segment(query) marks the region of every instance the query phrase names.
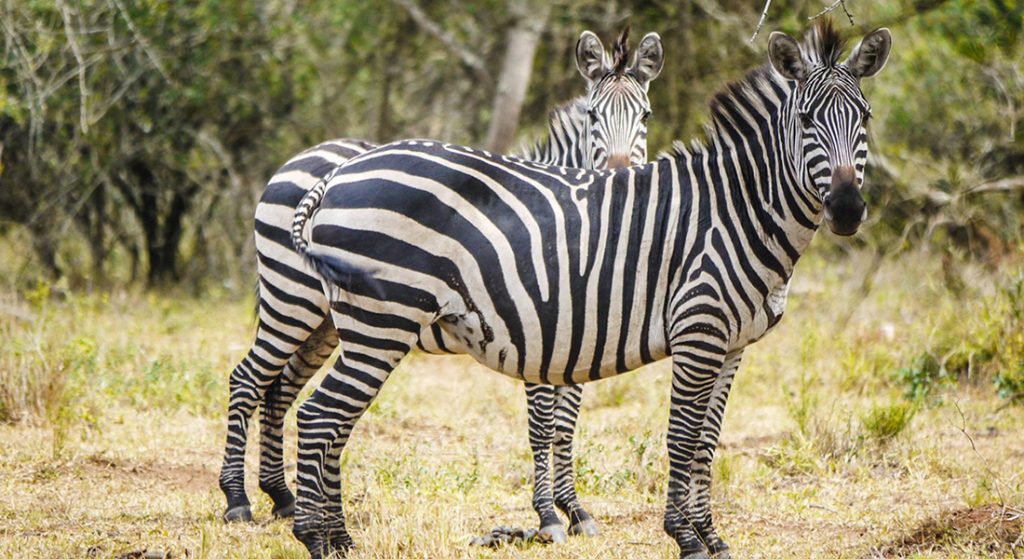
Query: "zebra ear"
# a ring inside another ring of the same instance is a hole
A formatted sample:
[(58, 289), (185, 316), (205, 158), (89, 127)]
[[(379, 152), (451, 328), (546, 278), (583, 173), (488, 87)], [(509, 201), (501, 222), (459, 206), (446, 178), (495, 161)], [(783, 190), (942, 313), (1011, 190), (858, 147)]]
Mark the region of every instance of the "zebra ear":
[(768, 47), (770, 62), (776, 72), (786, 79), (800, 81), (804, 80), (807, 76), (808, 71), (806, 62), (803, 58), (799, 44), (791, 37), (781, 32), (774, 32), (770, 35)]
[(882, 28), (867, 34), (853, 50), (845, 64), (857, 78), (871, 77), (876, 74), (885, 66), (890, 52), (892, 39), (890, 31), (886, 28)]
[(606, 74), (609, 70), (603, 45), (598, 37), (592, 32), (588, 30), (581, 34), (576, 46), (576, 65), (581, 75), (590, 82), (596, 81)]
[(660, 37), (657, 33), (651, 32), (644, 36), (641, 40), (637, 49), (637, 54), (632, 69), (633, 73), (645, 86), (659, 75), (663, 68), (664, 62), (664, 49), (662, 41)]

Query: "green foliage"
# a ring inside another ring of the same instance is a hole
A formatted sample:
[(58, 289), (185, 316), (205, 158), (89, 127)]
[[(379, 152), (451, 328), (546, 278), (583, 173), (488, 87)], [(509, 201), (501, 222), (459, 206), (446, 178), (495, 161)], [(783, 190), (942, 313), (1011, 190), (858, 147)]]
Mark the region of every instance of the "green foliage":
[(870, 438), (881, 443), (887, 443), (905, 431), (916, 413), (916, 407), (906, 402), (896, 402), (888, 404), (877, 404), (870, 408), (867, 413), (862, 416), (861, 421), (866, 434)]
[[(0, 235), (10, 235), (35, 262), (20, 284), (30, 286), (37, 276), (69, 277), (74, 287), (137, 282), (185, 284), (196, 293), (211, 289), (247, 290), (253, 266), (250, 244), (253, 207), (266, 180), (278, 164), (310, 144), (334, 137), (359, 137), (377, 141), (424, 136), (477, 145), (487, 129), (496, 84), (475, 77), (437, 36), (425, 30), (403, 8), (383, 9), (368, 1), (254, 2), (85, 1), (64, 4), (51, 1), (9, 3), (1, 12), (4, 45), (0, 68)], [(1023, 202), (1011, 194), (1020, 187), (977, 189), (979, 185), (1024, 175), (1021, 2), (1003, 0), (890, 1), (858, 0), (851, 36), (888, 24), (896, 37), (892, 60), (883, 75), (865, 82), (875, 113), (871, 134), (878, 160), (871, 163), (867, 191), (876, 218), (860, 239), (894, 251), (925, 242), (996, 260), (1021, 241)], [(813, 3), (772, 3), (766, 26), (752, 46), (747, 43), (761, 5), (729, 0), (715, 3), (628, 3), (609, 7), (586, 1), (559, 3), (552, 9), (535, 61), (522, 121), (524, 140), (543, 133), (549, 108), (583, 92), (572, 54), (577, 36), (586, 27), (611, 40), (628, 20), (635, 34), (659, 30), (666, 45), (667, 66), (650, 91), (654, 113), (650, 133), (651, 154), (702, 132), (708, 96), (763, 61), (768, 32), (777, 28), (798, 35), (821, 7)], [(423, 12), (455, 42), (479, 56), (493, 78), (500, 66), (511, 16), (506, 1), (422, 1)]]
[(992, 383), (1001, 395), (1014, 401), (1019, 400), (1024, 388), (1024, 291), (1022, 277), (1018, 274), (997, 289), (993, 296), (986, 299), (985, 305), (967, 313), (941, 317), (936, 333), (925, 350), (912, 358), (895, 372), (896, 383), (904, 387), (906, 398), (913, 401), (934, 403), (940, 401), (940, 390), (961, 382)]
[(909, 365), (899, 368), (896, 373), (896, 381), (905, 387), (905, 397), (914, 401), (922, 401), (935, 398), (936, 392), (943, 386), (955, 381), (943, 364), (931, 354), (922, 354), (913, 359)]

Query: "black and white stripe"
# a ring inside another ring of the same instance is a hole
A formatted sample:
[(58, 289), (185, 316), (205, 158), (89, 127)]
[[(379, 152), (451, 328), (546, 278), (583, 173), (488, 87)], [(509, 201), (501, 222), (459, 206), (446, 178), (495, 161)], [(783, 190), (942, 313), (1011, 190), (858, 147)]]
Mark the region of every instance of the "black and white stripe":
[[(256, 242), (259, 277), (259, 327), (253, 348), (232, 373), (227, 442), (220, 483), (228, 502), (226, 520), (251, 520), (249, 501), (244, 490), (244, 452), (248, 422), (257, 405), (262, 404), (260, 472), (260, 488), (274, 499), (274, 515), (287, 516), (294, 511), (294, 498), (285, 482), (283, 456), (283, 417), (299, 392), (338, 345), (334, 325), (326, 319), (327, 303), (318, 278), (292, 249), (288, 231), (296, 209), (309, 210), (311, 197), (298, 204), (305, 194), (350, 158), (375, 147), (359, 140), (334, 140), (311, 148), (291, 159), (272, 178), (256, 211)], [(593, 33), (583, 32), (577, 46), (577, 63), (588, 82), (587, 94), (551, 112), (548, 137), (526, 153), (528, 158), (545, 165), (578, 166), (600, 160), (602, 168), (624, 156), (627, 164), (646, 162), (646, 124), (650, 111), (646, 90), (662, 66), (663, 49), (656, 33), (645, 36), (630, 66), (626, 32), (621, 35), (610, 57)], [(540, 518), (542, 530), (555, 540), (565, 540), (566, 530), (555, 512), (555, 504), (570, 518), (570, 533), (596, 534), (596, 525), (578, 501), (572, 464), (572, 443), (583, 387), (529, 384), (526, 388), (535, 474), (534, 506)], [(430, 350), (443, 350), (444, 340), (423, 338)], [(554, 455), (554, 488), (552, 492), (550, 455)]]
[(823, 219), (840, 235), (854, 232), (864, 213), (860, 187), (867, 150), (864, 127), (867, 104), (858, 81), (882, 69), (891, 41), (887, 29), (870, 33), (843, 64), (837, 60), (843, 45), (830, 23), (820, 23), (802, 46), (783, 34), (772, 35), (769, 66), (758, 69), (714, 99), (706, 142), (677, 150), (646, 166), (598, 172), (551, 167), (432, 141), (403, 141), (385, 146), (351, 160), (296, 213), (296, 245), (322, 276), (341, 343), (340, 357), (319, 388), (299, 409), (298, 500), (294, 533), (315, 556), (352, 545), (342, 516), (337, 459), (352, 429), (397, 364), (415, 346), (468, 354), (494, 370), (530, 383), (573, 384), (613, 376), (670, 356), (673, 367), (668, 443), (670, 470), (665, 526), (687, 559), (729, 556), (728, 548), (714, 530), (709, 504), (710, 469), (728, 393), (745, 347), (763, 336), (780, 319), (792, 270)]

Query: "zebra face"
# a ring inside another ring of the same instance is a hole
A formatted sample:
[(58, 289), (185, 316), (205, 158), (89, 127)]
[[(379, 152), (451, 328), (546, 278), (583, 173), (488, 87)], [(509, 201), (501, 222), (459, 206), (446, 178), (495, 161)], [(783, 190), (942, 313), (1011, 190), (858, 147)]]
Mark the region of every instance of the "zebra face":
[(585, 166), (593, 169), (618, 168), (645, 163), (647, 159), (647, 122), (651, 115), (651, 108), (647, 93), (650, 82), (658, 76), (664, 64), (664, 53), (662, 41), (657, 33), (649, 33), (641, 40), (632, 64), (628, 64), (628, 27), (620, 36), (614, 47), (611, 62), (600, 41), (593, 33), (586, 31), (581, 35), (576, 48), (577, 69), (588, 80), (587, 115), (584, 133), (587, 140), (584, 152)]
[(804, 174), (826, 222), (834, 233), (845, 236), (855, 234), (867, 216), (867, 207), (861, 192), (868, 153), (867, 124), (871, 116), (870, 106), (860, 87), (860, 79), (877, 74), (886, 63), (891, 45), (891, 35), (887, 29), (880, 29), (868, 34), (856, 47), (845, 62), (837, 63), (844, 43), (836, 36), (819, 36), (819, 27), (801, 45), (785, 34), (773, 33), (769, 42), (769, 54), (772, 65), (779, 74), (798, 83), (787, 107), (794, 145), (801, 147), (793, 152), (800, 154), (802, 159), (796, 166), (797, 171)]

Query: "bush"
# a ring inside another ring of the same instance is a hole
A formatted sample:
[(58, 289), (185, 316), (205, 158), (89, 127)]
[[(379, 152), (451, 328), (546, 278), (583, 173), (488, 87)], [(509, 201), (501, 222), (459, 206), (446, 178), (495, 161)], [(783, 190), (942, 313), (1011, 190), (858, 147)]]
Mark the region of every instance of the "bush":
[(898, 402), (890, 404), (874, 405), (861, 419), (865, 434), (869, 438), (882, 443), (887, 443), (896, 437), (908, 427), (916, 413), (916, 407), (905, 402)]
[(911, 359), (909, 363), (896, 371), (895, 380), (903, 387), (906, 398), (911, 401), (936, 403), (940, 399), (938, 393), (944, 386), (953, 385), (966, 380), (976, 383), (991, 383), (1002, 397), (1018, 401), (1024, 398), (1024, 307), (1024, 275), (1019, 275), (1001, 288), (979, 308), (963, 307), (956, 315), (943, 318), (936, 326), (937, 335), (925, 350)]

